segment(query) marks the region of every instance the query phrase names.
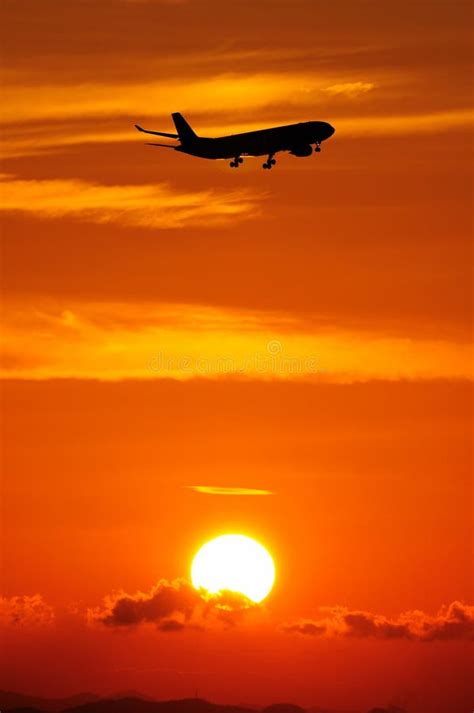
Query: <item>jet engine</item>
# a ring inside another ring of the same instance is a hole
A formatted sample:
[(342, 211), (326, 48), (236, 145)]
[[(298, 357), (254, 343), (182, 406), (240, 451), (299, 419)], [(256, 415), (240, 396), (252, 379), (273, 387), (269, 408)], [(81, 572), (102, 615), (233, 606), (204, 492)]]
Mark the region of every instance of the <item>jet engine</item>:
[(290, 150), (290, 154), (291, 154), (298, 157), (305, 157), (310, 156), (313, 150), (311, 145), (301, 145), (299, 146), (294, 147)]

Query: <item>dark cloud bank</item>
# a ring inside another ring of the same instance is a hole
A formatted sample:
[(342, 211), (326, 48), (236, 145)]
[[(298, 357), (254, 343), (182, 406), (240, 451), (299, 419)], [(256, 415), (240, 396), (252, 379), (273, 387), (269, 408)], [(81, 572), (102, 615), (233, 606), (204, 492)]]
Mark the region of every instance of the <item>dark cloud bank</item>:
[(235, 624), (246, 611), (257, 609), (258, 606), (242, 595), (230, 592), (223, 592), (217, 595), (207, 595), (194, 589), (186, 580), (179, 579), (172, 582), (163, 579), (147, 593), (139, 592), (132, 595), (121, 592), (107, 597), (103, 608), (89, 610), (88, 619), (90, 623), (99, 623), (107, 627), (130, 627), (145, 623), (155, 624), (159, 630), (166, 632), (176, 632), (188, 628), (202, 628), (217, 621), (229, 625)]
[(455, 600), (451, 604), (442, 607), (435, 616), (431, 616), (422, 611), (413, 610), (400, 614), (395, 620), (365, 611), (352, 610), (339, 606), (321, 608), (325, 616), (315, 620), (302, 620), (285, 624), (279, 628), (285, 632), (318, 637), (329, 636), (388, 639), (403, 639), (423, 641), (474, 640), (474, 607)]
[[(183, 578), (172, 581), (161, 580), (147, 592), (137, 592), (132, 595), (121, 591), (105, 597), (103, 606), (87, 610), (87, 619), (90, 624), (119, 629), (133, 628), (143, 624), (151, 624), (164, 633), (180, 632), (185, 629), (203, 629), (215, 626), (233, 626), (253, 613), (257, 613), (263, 608), (238, 593), (224, 592), (214, 595), (196, 589)], [(474, 606), (455, 600), (451, 604), (442, 606), (434, 616), (418, 610), (407, 611), (392, 619), (385, 616), (362, 610), (351, 610), (343, 606), (321, 607), (321, 617), (314, 619), (302, 619), (280, 625), (278, 631), (312, 637), (373, 638), (382, 640), (443, 641), (474, 641)], [(55, 620), (55, 610), (38, 594), (31, 596), (0, 597), (0, 624), (23, 627), (52, 624)]]

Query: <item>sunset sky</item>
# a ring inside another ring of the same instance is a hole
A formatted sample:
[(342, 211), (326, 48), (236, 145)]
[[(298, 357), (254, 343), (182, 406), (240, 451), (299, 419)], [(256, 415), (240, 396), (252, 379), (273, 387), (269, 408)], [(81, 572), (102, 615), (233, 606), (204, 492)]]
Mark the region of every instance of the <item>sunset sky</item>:
[[(213, 701), (262, 705), (287, 699), (301, 705), (363, 712), (376, 705), (400, 704), (411, 713), (463, 713), (474, 709), (474, 685), (468, 681), (474, 634), (471, 429), (472, 425), (472, 3), (460, 0), (2, 0), (4, 79), (1, 119), (4, 157), (0, 176), (3, 246), (3, 595), (0, 601), (3, 647), (0, 688), (51, 697), (90, 690), (103, 695), (131, 689), (162, 699), (198, 695)], [(329, 121), (337, 131), (318, 154), (304, 159), (281, 153), (273, 171), (261, 171), (261, 159), (247, 159), (236, 172), (224, 161), (207, 161), (147, 146), (132, 125), (173, 132), (172, 111), (181, 111), (199, 134), (213, 136), (310, 120)], [(192, 557), (206, 540), (232, 531), (249, 535), (266, 546), (277, 564), (274, 590), (261, 605), (230, 612), (200, 601), (189, 585)], [(126, 624), (119, 615), (123, 598), (133, 609)]]

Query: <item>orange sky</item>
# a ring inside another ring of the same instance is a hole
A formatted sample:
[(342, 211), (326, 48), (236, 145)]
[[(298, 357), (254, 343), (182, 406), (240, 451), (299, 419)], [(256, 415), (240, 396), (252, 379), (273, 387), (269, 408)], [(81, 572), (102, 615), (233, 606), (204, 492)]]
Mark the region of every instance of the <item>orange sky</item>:
[[(398, 701), (414, 713), (462, 713), (473, 708), (474, 692), (467, 679), (474, 624), (472, 565), (472, 351), (471, 347), (472, 125), (470, 3), (461, 1), (279, 0), (220, 2), (211, 0), (3, 0), (4, 70), (2, 200), (4, 338), (3, 383), (3, 597), (0, 601), (5, 656), (0, 687), (50, 697), (89, 689), (104, 694), (131, 688), (161, 698), (200, 695), (215, 701), (262, 704), (281, 700), (356, 712)], [(125, 627), (104, 624), (104, 597), (159, 592), (175, 579), (188, 578), (192, 554), (209, 537), (234, 530), (256, 537), (271, 550), (277, 565), (277, 584), (263, 607), (223, 622), (216, 611), (204, 617), (198, 608), (181, 631), (161, 631), (162, 620)], [(337, 129), (320, 154), (304, 159), (280, 154), (275, 171), (261, 171), (261, 159), (247, 159), (241, 168), (144, 147), (132, 124), (172, 132), (171, 111), (182, 111), (199, 134), (210, 135), (313, 119), (328, 121)], [(216, 494), (194, 486), (269, 491), (265, 494)]]

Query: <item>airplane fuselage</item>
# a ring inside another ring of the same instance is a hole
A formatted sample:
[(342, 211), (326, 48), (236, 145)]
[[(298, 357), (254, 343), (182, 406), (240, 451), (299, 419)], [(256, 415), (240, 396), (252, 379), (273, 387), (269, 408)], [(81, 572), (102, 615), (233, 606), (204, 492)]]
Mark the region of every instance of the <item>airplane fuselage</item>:
[(176, 150), (201, 158), (214, 159), (227, 159), (239, 156), (259, 156), (276, 153), (280, 151), (289, 151), (302, 156), (311, 153), (311, 144), (320, 143), (330, 137), (334, 132), (333, 126), (325, 122), (307, 122), (214, 138), (194, 137), (187, 139)]
[(242, 163), (244, 156), (268, 156), (262, 168), (270, 169), (276, 164), (275, 154), (282, 151), (287, 151), (294, 156), (303, 157), (310, 156), (313, 152), (313, 144), (316, 152), (321, 152), (321, 143), (332, 136), (336, 130), (328, 123), (323, 121), (312, 121), (214, 138), (199, 137), (185, 119), (179, 112), (174, 112), (172, 116), (177, 132), (176, 134), (161, 131), (147, 130), (136, 123), (135, 128), (141, 132), (167, 138), (178, 139), (180, 145), (175, 145), (159, 143), (149, 143), (148, 145), (170, 149), (200, 158), (211, 159), (231, 159), (230, 166), (237, 169)]

